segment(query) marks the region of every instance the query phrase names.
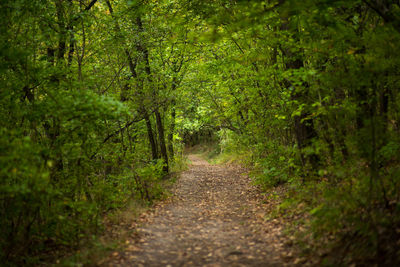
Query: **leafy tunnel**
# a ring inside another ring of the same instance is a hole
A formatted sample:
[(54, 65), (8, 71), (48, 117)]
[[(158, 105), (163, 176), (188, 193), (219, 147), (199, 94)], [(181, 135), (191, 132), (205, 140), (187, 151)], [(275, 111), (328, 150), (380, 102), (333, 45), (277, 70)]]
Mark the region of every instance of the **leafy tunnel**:
[(254, 182), (265, 192), (279, 186), (285, 186), (288, 192), (283, 206), (290, 212), (298, 208), (309, 217), (303, 222), (310, 234), (305, 242), (314, 244), (310, 252), (322, 247), (332, 253), (340, 251), (341, 261), (329, 258), (331, 264), (345, 264), (356, 261), (362, 265), (377, 263), (388, 266), (400, 263), (400, 127), (400, 78), (400, 6), (397, 0), (262, 0), (2, 0), (0, 4), (0, 117), (0, 260), (11, 265), (38, 264), (50, 247), (77, 249), (101, 232), (103, 215), (125, 207), (133, 198), (149, 204), (163, 196), (162, 184), (183, 167), (185, 147), (207, 143), (212, 145), (215, 152), (237, 158), (251, 169)]

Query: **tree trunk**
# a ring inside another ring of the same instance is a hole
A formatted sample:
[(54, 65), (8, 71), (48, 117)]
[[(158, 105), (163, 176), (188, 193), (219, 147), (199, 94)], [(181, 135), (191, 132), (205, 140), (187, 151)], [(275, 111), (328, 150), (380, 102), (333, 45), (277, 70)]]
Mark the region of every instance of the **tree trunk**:
[[(166, 146), (164, 130), (161, 114), (159, 112), (157, 108), (155, 111), (156, 121), (158, 132), (159, 145), (160, 147), (161, 155), (164, 161), (165, 165), (163, 169), (166, 172), (168, 172), (169, 168), (168, 156)], [(142, 53), (143, 54), (143, 58), (145, 62), (145, 71), (147, 75), (147, 78), (151, 84), (153, 80), (151, 76), (151, 72), (149, 58), (149, 51), (146, 46), (145, 46), (141, 43), (140, 42), (137, 46), (138, 51)], [(138, 26), (139, 32), (143, 32), (143, 26), (140, 15), (138, 16), (136, 20)], [(156, 92), (154, 92), (154, 97), (156, 97)]]
[[(175, 131), (175, 127), (176, 111), (175, 107), (176, 103), (176, 101), (174, 97), (171, 102), (171, 122), (168, 137), (168, 150), (171, 160), (175, 159), (174, 158), (174, 149), (173, 138)], [(172, 80), (171, 91), (174, 92), (177, 86), (177, 79), (175, 75)]]
[[(152, 157), (153, 161), (159, 159), (158, 154), (156, 140), (155, 140), (151, 122), (150, 117), (146, 110), (143, 108), (144, 109), (140, 111), (144, 114), (144, 119), (145, 119), (148, 137), (151, 149)], [(124, 51), (127, 57), (128, 66), (133, 78), (137, 80), (138, 76), (136, 70), (137, 63), (138, 62), (133, 60), (129, 51), (126, 47)], [(110, 14), (113, 15), (113, 9), (109, 0), (107, 0), (106, 3), (108, 7)], [(124, 88), (123, 92), (121, 94), (121, 99), (126, 99), (126, 96), (128, 88)], [(120, 32), (120, 28), (118, 22), (116, 22), (116, 30)], [(146, 72), (150, 73), (150, 69), (147, 70), (147, 66), (146, 68)], [(139, 92), (140, 91), (144, 88), (139, 88)], [(145, 64), (148, 64), (148, 59), (147, 57), (147, 63)], [(142, 47), (138, 46), (138, 49)]]
[(167, 173), (168, 173), (169, 169), (168, 162), (168, 156), (165, 142), (165, 138), (164, 129), (163, 127), (161, 115), (158, 109), (156, 109), (155, 112), (156, 121), (157, 125), (159, 142), (160, 145), (161, 155), (163, 159), (165, 164), (163, 168), (163, 171)]
[(55, 4), (56, 6), (57, 20), (58, 18), (59, 39), (58, 44), (57, 59), (58, 59), (57, 63), (62, 63), (66, 50), (66, 35), (65, 16), (65, 12), (62, 0), (57, 0)]
[(175, 123), (176, 115), (175, 104), (175, 100), (173, 100), (171, 104), (172, 105), (171, 114), (171, 120), (170, 131), (168, 135), (169, 151), (170, 158), (173, 159), (174, 157), (174, 150), (173, 141), (173, 137), (175, 130)]
[[(299, 149), (302, 166), (304, 171), (308, 162), (314, 170), (318, 167), (319, 157), (315, 153), (304, 155), (303, 149), (311, 145), (312, 139), (317, 136), (317, 134), (314, 128), (313, 121), (312, 119), (305, 119), (311, 115), (307, 112), (303, 112), (298, 116), (294, 116), (294, 131), (298, 148)], [(282, 51), (286, 59), (285, 66), (287, 70), (294, 69), (300, 69), (304, 67), (303, 60), (295, 55), (291, 52), (289, 47), (285, 47)], [(303, 90), (302, 92), (296, 92), (291, 96), (292, 100), (299, 100), (300, 103), (307, 103), (306, 99), (307, 97), (307, 91)], [(286, 18), (283, 18), (281, 30), (288, 31), (288, 23)], [(288, 79), (284, 83), (285, 87), (289, 88), (293, 85)], [(304, 83), (303, 86), (308, 87), (308, 85)]]
[(158, 159), (158, 155), (156, 143), (155, 141), (153, 132), (151, 123), (150, 118), (148, 114), (145, 114), (145, 118), (146, 124), (147, 129), (148, 137), (150, 144), (152, 152), (152, 158), (153, 160), (157, 160)]

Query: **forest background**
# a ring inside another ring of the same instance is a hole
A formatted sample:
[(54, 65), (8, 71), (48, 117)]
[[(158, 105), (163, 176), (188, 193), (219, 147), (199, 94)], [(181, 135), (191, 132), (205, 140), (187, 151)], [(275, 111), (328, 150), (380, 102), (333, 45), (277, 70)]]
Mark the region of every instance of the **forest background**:
[(399, 128), (400, 6), (397, 0), (273, 0), (269, 1), (199, 0), (3, 0), (0, 4), (0, 174), (0, 260), (11, 265), (43, 263), (47, 251), (63, 247), (77, 249), (94, 240), (102, 230), (103, 215), (124, 207), (134, 199), (149, 203), (163, 196), (163, 182), (182, 165), (183, 146), (214, 140), (216, 152), (232, 155), (251, 167), (254, 181), (265, 191), (282, 184), (288, 189), (278, 211), (283, 217), (295, 213), (304, 214), (296, 222), (304, 231), (297, 230), (297, 240), (307, 254), (324, 249), (325, 264), (344, 264), (355, 260), (362, 264), (378, 263), (382, 265), (398, 264), (400, 257), (400, 141)]

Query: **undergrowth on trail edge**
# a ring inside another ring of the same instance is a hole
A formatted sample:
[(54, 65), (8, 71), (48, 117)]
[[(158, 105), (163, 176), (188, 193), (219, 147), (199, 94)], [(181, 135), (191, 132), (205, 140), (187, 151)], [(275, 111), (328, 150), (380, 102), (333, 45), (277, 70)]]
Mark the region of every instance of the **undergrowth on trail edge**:
[[(270, 196), (279, 191), (276, 195), (278, 201), (274, 212), (266, 216), (272, 218), (282, 217), (286, 223), (286, 234), (293, 238), (303, 257), (307, 257), (310, 264), (322, 266), (367, 266), (371, 265), (388, 266), (393, 266), (400, 263), (400, 208), (397, 201), (398, 195), (398, 190), (390, 189), (389, 185), (399, 185), (397, 169), (385, 170), (386, 175), (380, 177), (380, 181), (374, 180), (364, 161), (354, 160), (344, 165), (332, 165), (315, 172), (308, 171), (306, 176), (298, 166), (295, 153), (282, 147), (266, 147), (261, 154), (257, 146), (250, 147), (233, 135), (226, 138), (215, 148), (204, 149), (205, 155), (213, 163), (232, 161), (240, 162), (250, 168), (250, 174), (255, 184)], [(276, 191), (277, 187), (286, 189)]]
[(113, 251), (121, 249), (127, 244), (124, 242), (136, 233), (137, 221), (141, 214), (145, 213), (157, 203), (170, 197), (171, 195), (170, 191), (177, 179), (180, 172), (187, 169), (188, 161), (184, 154), (179, 154), (171, 165), (171, 171), (167, 178), (161, 171), (162, 165), (158, 166), (156, 165), (139, 170), (141, 179), (146, 183), (146, 188), (142, 189), (140, 196), (133, 196), (126, 200), (123, 205), (108, 211), (102, 218), (100, 224), (100, 230), (98, 234), (94, 235), (77, 249), (72, 249), (61, 251), (54, 251), (60, 255), (55, 254), (49, 260), (60, 266), (89, 266), (102, 264)]

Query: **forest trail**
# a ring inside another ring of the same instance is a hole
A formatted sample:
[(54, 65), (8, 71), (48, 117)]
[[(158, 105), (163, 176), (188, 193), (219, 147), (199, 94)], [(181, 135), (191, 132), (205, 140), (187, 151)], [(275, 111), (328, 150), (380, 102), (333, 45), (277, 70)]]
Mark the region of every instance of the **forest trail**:
[(134, 237), (126, 241), (126, 246), (113, 254), (103, 266), (291, 266), (290, 260), (285, 261), (283, 255), (285, 250), (281, 233), (282, 227), (274, 220), (264, 220), (266, 203), (262, 204), (260, 200), (260, 195), (247, 176), (242, 174), (246, 171), (238, 166), (222, 165), (212, 165), (196, 155), (188, 155), (191, 162), (188, 170), (183, 172), (173, 191), (174, 195), (168, 201), (157, 206), (154, 211), (148, 214)]

